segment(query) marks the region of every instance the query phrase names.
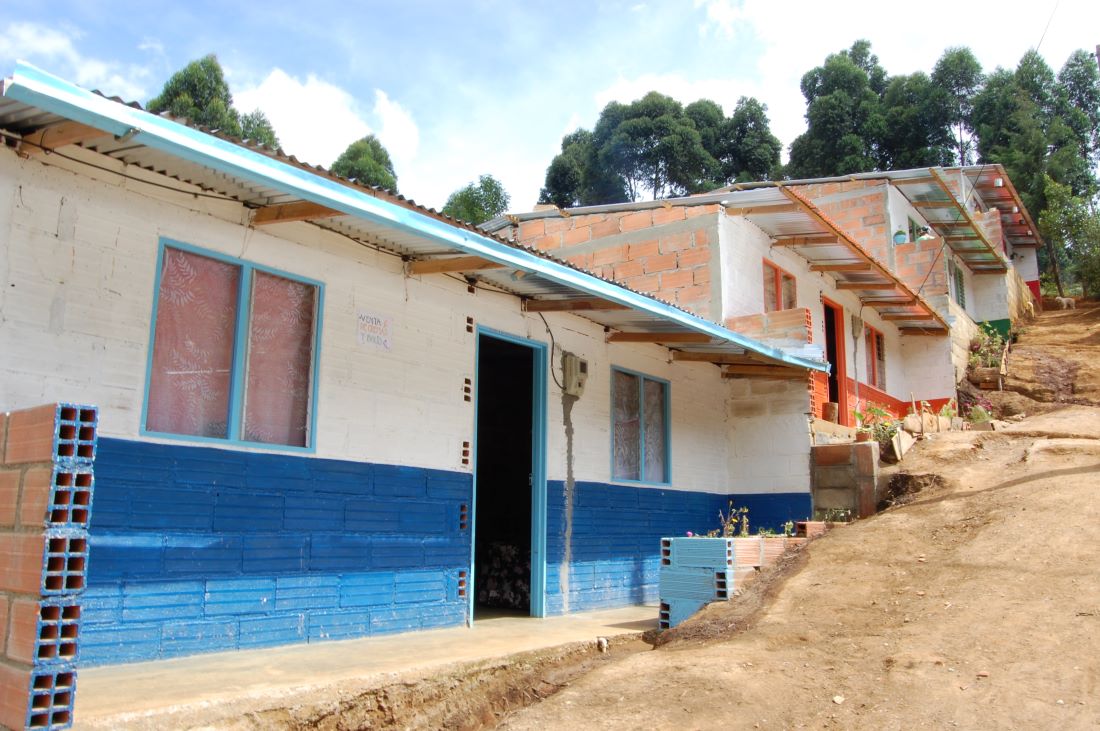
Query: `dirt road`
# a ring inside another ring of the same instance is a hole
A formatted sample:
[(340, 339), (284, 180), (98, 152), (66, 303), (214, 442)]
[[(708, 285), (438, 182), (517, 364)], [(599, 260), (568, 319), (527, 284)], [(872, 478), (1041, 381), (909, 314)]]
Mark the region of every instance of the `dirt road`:
[(1050, 310), (1041, 314), (1036, 322), (1024, 326), (1018, 342), (1014, 345), (1009, 359), (1010, 371), (1007, 388), (1045, 402), (1079, 403), (1100, 407), (1100, 303), (1079, 303), (1075, 310)]
[[(552, 697), (505, 718), (502, 729), (586, 728), (887, 729), (945, 728), (986, 729), (1100, 728), (1100, 408), (1076, 405), (1025, 419), (1002, 433), (950, 433), (922, 443), (904, 460), (903, 472), (940, 475), (939, 484), (918, 494), (912, 503), (835, 531), (808, 547), (805, 567), (785, 580), (774, 601), (748, 630), (705, 642), (686, 639), (597, 668)], [(1018, 382), (1040, 383), (1050, 368), (1072, 368), (1061, 400), (1100, 403), (1100, 306), (1047, 314), (1029, 328), (1012, 359)], [(714, 603), (694, 621), (704, 625), (686, 634), (728, 625), (735, 606)]]

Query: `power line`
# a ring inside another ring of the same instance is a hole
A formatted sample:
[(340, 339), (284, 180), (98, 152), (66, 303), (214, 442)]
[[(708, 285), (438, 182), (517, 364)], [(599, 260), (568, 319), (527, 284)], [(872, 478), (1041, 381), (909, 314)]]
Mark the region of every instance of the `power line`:
[(1036, 45), (1035, 50), (1038, 51), (1043, 41), (1052, 21), (1055, 14), (1058, 8), (1060, 0), (1055, 0), (1054, 7), (1049, 17), (1038, 44)]

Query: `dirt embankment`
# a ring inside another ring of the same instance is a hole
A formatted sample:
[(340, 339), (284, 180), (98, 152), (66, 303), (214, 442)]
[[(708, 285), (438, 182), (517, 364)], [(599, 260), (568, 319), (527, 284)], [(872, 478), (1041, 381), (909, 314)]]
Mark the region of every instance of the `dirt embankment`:
[(1052, 310), (1042, 313), (1037, 320), (1024, 326), (1018, 340), (1011, 349), (1009, 360), (1010, 373), (1005, 389), (1041, 402), (1056, 403), (1068, 403), (1100, 406), (1100, 315), (1100, 303), (1082, 302), (1073, 310)]

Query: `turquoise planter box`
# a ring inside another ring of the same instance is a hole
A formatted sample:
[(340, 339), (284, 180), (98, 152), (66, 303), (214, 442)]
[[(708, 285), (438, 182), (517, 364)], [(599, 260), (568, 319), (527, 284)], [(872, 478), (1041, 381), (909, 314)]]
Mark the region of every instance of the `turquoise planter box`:
[(684, 599), (672, 599), (660, 602), (659, 629), (669, 629), (678, 625), (689, 618), (710, 602)]
[(715, 570), (708, 568), (678, 567), (660, 567), (659, 596), (662, 601), (673, 599), (686, 599), (702, 601), (724, 601), (729, 599), (735, 587), (734, 569)]
[(661, 539), (661, 565), (682, 568), (709, 568), (713, 570), (733, 569), (736, 565), (735, 538), (675, 537)]

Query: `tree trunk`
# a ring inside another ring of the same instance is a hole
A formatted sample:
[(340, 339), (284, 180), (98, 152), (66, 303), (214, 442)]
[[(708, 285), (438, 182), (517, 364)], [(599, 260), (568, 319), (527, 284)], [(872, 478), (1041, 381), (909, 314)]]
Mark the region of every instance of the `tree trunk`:
[(1060, 273), (1056, 253), (1053, 244), (1048, 237), (1047, 246), (1048, 252), (1050, 259), (1051, 266), (1057, 290), (1060, 297), (1064, 297), (1065, 295), (1060, 277)]

